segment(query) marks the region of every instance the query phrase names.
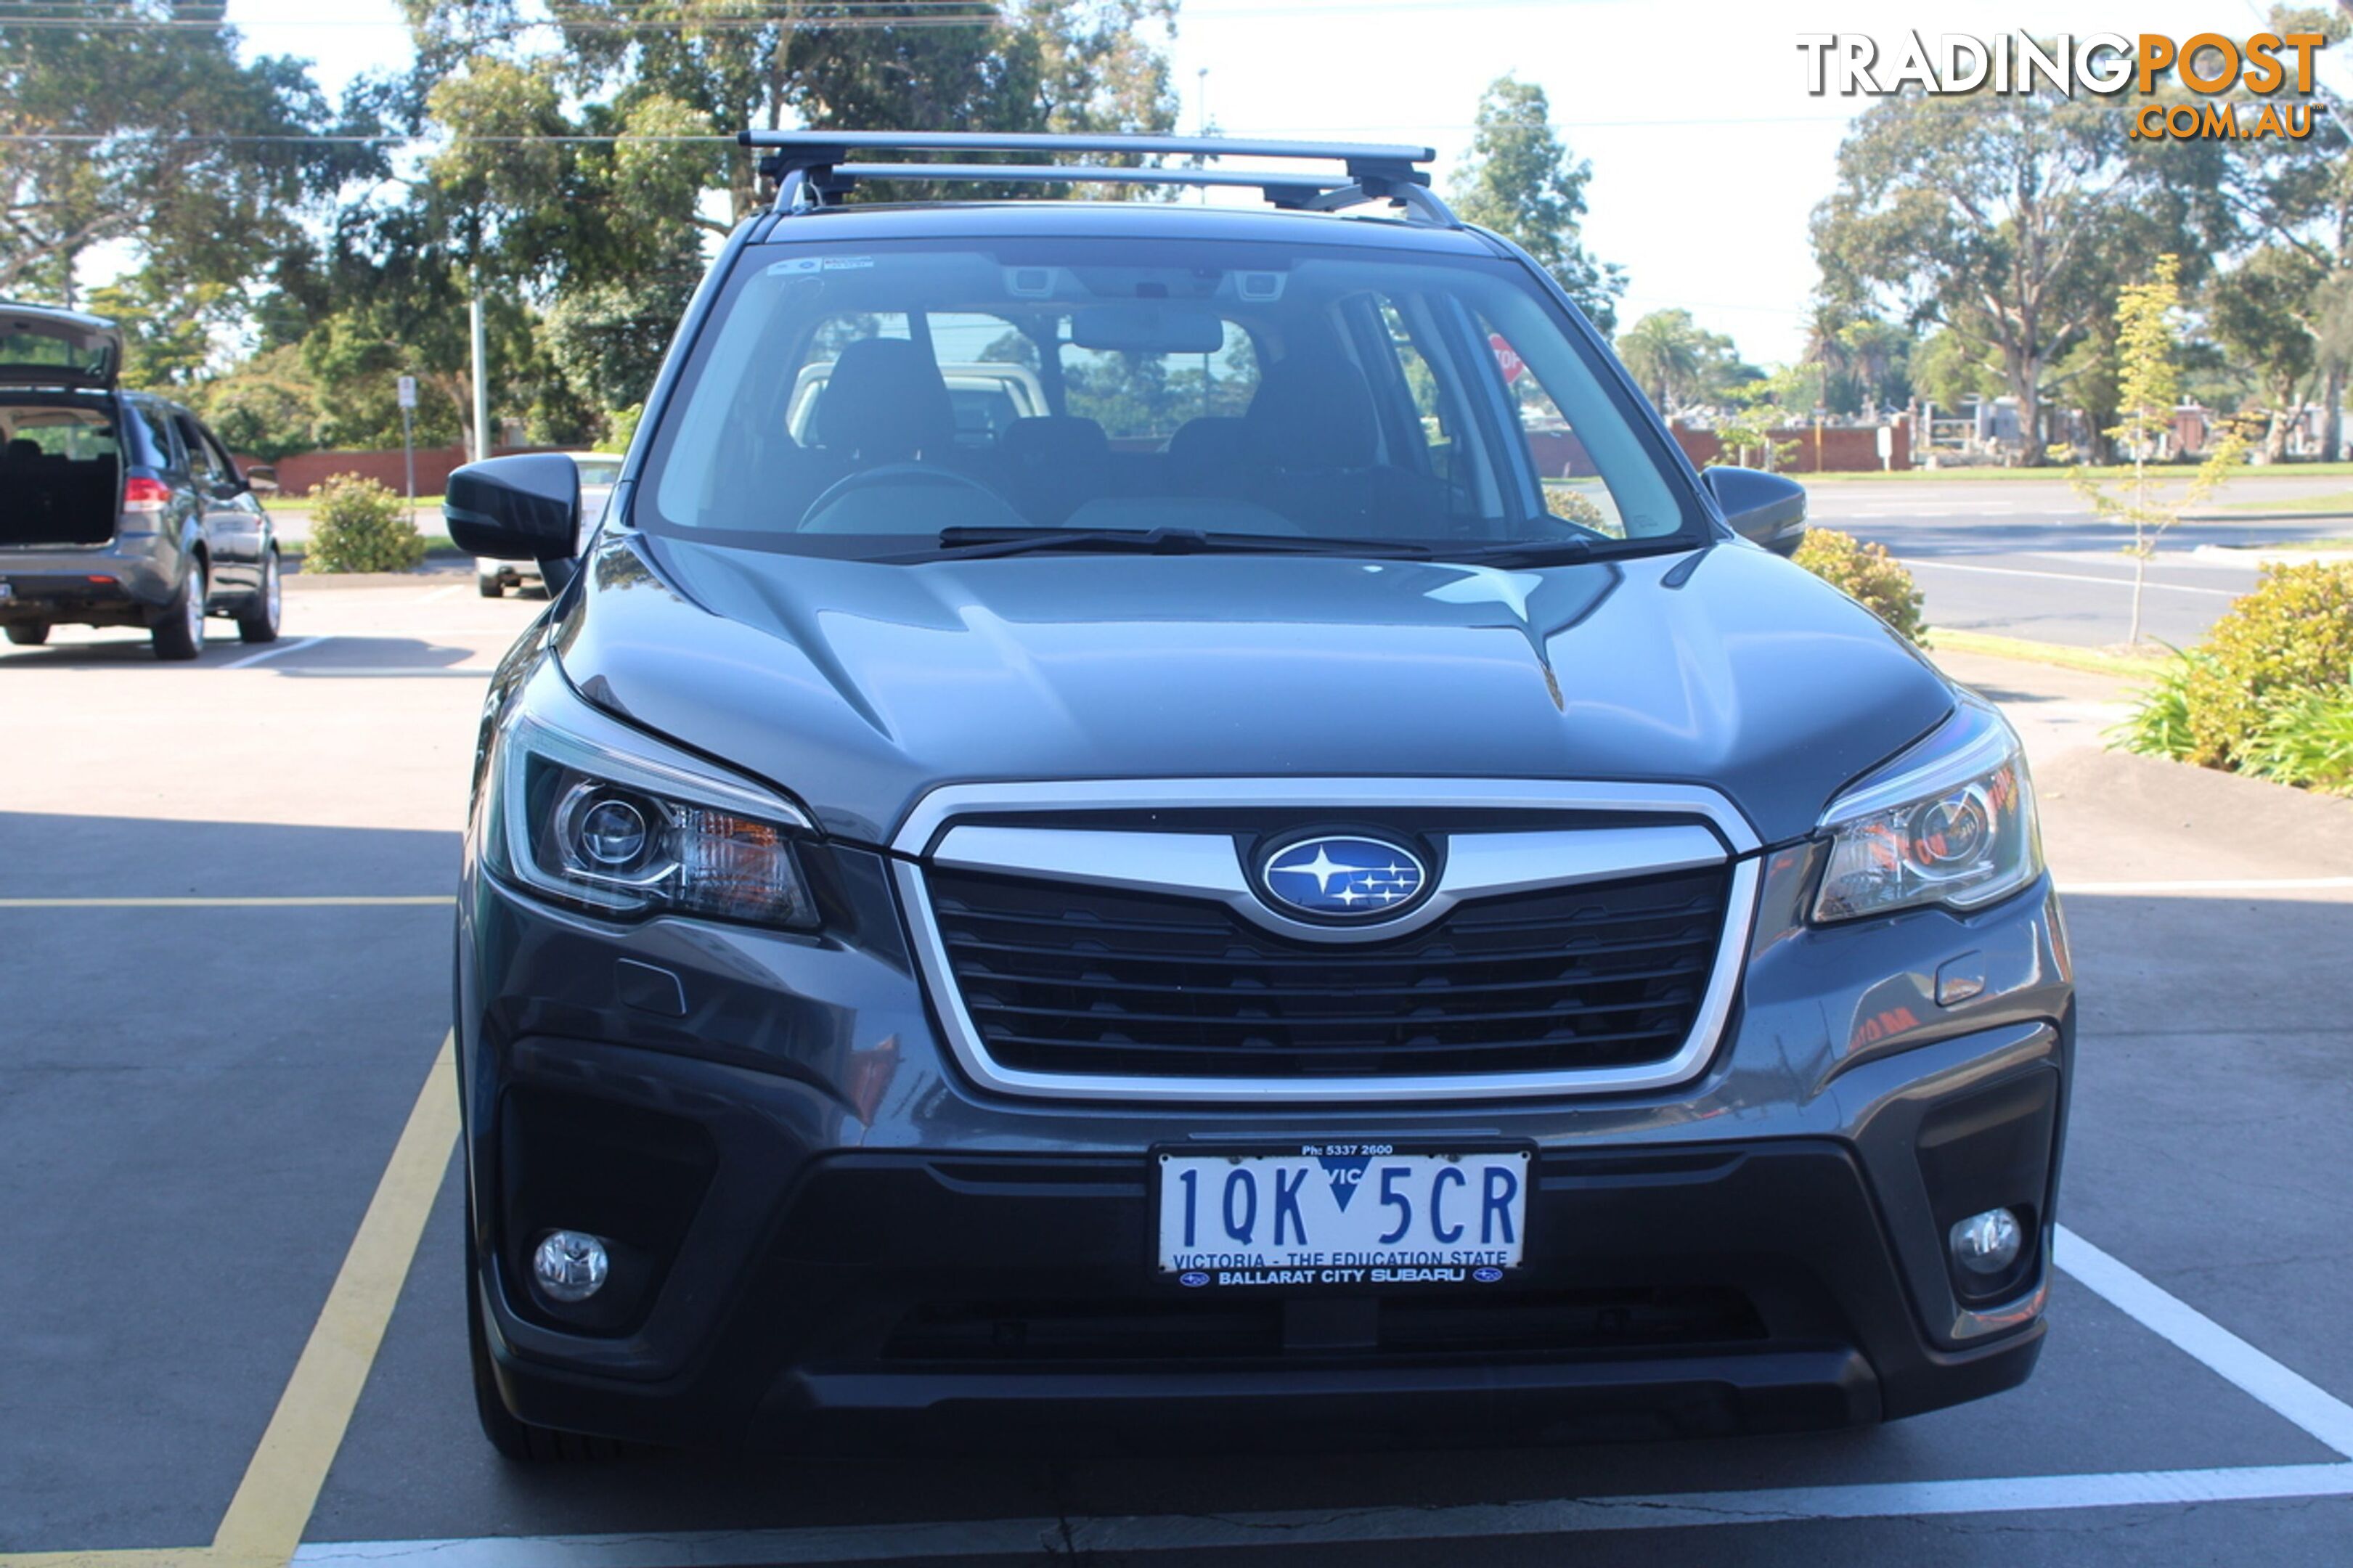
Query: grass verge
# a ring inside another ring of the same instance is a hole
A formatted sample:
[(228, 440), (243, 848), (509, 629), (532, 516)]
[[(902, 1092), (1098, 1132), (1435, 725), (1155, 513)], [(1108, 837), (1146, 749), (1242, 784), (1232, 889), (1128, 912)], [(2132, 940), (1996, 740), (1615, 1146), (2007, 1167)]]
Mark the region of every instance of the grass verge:
[(1930, 653), (1959, 652), (2026, 660), (2131, 679), (2151, 679), (2168, 666), (2170, 657), (2163, 653), (2130, 654), (1931, 626), (1927, 634)]

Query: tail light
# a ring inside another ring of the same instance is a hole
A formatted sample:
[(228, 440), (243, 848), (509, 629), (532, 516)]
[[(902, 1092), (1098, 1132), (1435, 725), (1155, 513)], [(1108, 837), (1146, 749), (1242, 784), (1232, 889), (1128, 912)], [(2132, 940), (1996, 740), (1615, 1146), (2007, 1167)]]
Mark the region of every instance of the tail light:
[(166, 510), (171, 500), (171, 489), (163, 482), (149, 478), (132, 477), (125, 482), (122, 510), (127, 513), (159, 513)]

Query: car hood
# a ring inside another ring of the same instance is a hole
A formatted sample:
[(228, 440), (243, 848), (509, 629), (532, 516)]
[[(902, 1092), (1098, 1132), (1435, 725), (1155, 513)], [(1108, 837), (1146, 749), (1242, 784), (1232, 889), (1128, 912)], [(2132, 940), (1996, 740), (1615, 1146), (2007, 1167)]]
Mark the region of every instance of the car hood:
[(1310, 775), (1515, 778), (1699, 783), (1728, 795), (1767, 844), (1808, 834), (1838, 788), (1938, 723), (1954, 700), (1945, 680), (1876, 617), (1801, 570), (1749, 545), (1530, 571), (1328, 556), (1042, 554), (891, 566), (607, 532), (557, 636), (563, 668), (586, 698), (628, 721), (765, 779), (802, 802), (829, 833), (881, 843), (924, 791), (947, 782)]

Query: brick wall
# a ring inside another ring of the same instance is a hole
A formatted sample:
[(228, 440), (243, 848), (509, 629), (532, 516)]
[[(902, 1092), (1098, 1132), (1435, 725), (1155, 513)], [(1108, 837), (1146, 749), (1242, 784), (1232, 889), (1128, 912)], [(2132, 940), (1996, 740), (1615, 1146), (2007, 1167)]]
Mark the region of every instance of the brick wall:
[[(353, 474), (376, 480), (397, 493), (405, 493), (406, 479), (403, 450), (396, 448), (385, 450), (342, 450), (297, 454), (281, 458), (273, 464), (282, 495), (294, 499), (305, 496), (322, 480), (336, 474)], [(462, 445), (416, 448), (415, 464), (417, 492), (419, 496), (441, 494), (449, 472), (468, 460)], [(494, 455), (560, 449), (546, 447), (494, 447)], [(261, 460), (240, 457), (240, 465), (250, 467)]]
[[(1883, 465), (1876, 447), (1877, 428), (1826, 426), (1818, 431), (1811, 426), (1775, 430), (1771, 436), (1777, 445), (1795, 442), (1796, 447), (1778, 467), (1783, 472), (1852, 471), (1878, 471)], [(1703, 467), (1721, 452), (1721, 442), (1714, 431), (1693, 430), (1679, 425), (1672, 427), (1674, 437), (1694, 464)], [(1892, 452), (1888, 466), (1900, 471), (1910, 467), (1908, 419), (1899, 417), (1891, 423)], [(1750, 463), (1757, 462), (1762, 455), (1752, 450), (1748, 455)]]

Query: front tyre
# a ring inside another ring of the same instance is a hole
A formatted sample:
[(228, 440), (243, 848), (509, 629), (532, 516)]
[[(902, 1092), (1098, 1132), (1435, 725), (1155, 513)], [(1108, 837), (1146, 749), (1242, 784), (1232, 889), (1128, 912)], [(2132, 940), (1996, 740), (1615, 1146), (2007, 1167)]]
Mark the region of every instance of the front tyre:
[(471, 1215), (468, 1214), (464, 1252), (469, 1343), (477, 1419), (487, 1440), (507, 1460), (518, 1463), (572, 1462), (617, 1458), (624, 1450), (612, 1440), (555, 1430), (520, 1420), (507, 1408), (496, 1385), (483, 1319)]
[(275, 641), (279, 637), (282, 604), (281, 569), (279, 552), (273, 549), (267, 552), (264, 559), (261, 585), (247, 607), (239, 612), (237, 621), (241, 640), (248, 644), (264, 644)]
[(156, 623), (152, 631), (153, 651), (159, 659), (169, 661), (193, 660), (202, 653), (205, 642), (205, 616), (209, 581), (205, 561), (201, 556), (192, 558), (187, 574), (178, 594), (165, 608), (163, 618)]
[(8, 624), (5, 628), (6, 640), (15, 646), (37, 647), (47, 643), (51, 628), (48, 623), (19, 622)]
[(477, 584), (480, 596), (489, 599), (498, 599), (503, 597), (505, 591), (503, 572), (478, 572)]

